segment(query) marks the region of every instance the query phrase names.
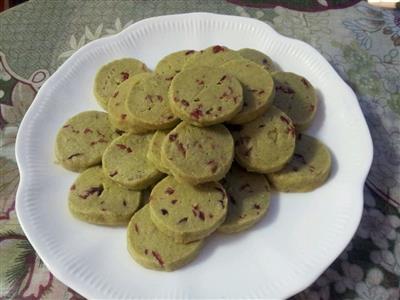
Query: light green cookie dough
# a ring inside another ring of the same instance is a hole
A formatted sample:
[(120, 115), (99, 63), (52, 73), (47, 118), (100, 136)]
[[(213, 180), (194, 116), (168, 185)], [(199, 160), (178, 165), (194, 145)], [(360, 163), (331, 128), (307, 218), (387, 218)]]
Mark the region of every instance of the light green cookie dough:
[(186, 244), (181, 244), (175, 243), (173, 239), (158, 230), (153, 224), (150, 219), (149, 205), (146, 205), (135, 214), (129, 223), (127, 230), (127, 245), (129, 253), (135, 261), (144, 267), (151, 269), (167, 271), (173, 271), (185, 265), (191, 261), (197, 256), (203, 245), (203, 241), (202, 240)]
[(129, 190), (120, 186), (104, 176), (101, 166), (96, 166), (88, 169), (78, 176), (70, 189), (68, 201), (69, 209), (73, 216), (83, 221), (96, 224), (105, 225), (124, 225), (128, 223), (134, 213), (139, 207), (141, 199), (141, 192)]
[(193, 125), (200, 126), (208, 126), (224, 122), (233, 118), (242, 108), (243, 102), (242, 87), (238, 80), (222, 69), (209, 67), (194, 67), (183, 71), (176, 75), (171, 84), (169, 91), (169, 101), (171, 109), (175, 114), (185, 121)]
[(296, 135), (294, 125), (288, 116), (274, 106), (272, 106), (265, 114), (251, 122), (243, 125), (240, 131), (234, 135), (235, 139), (235, 157), (237, 162), (243, 167), (252, 172), (265, 173), (275, 172), (282, 168), (291, 158), (294, 152)]
[(234, 124), (241, 124), (249, 122), (264, 114), (272, 104), (275, 93), (273, 80), (270, 74), (261, 66), (251, 61), (244, 59), (232, 60), (220, 67), (239, 80), (243, 88), (243, 101), (244, 101), (242, 110), (234, 117), (227, 122)]
[(116, 89), (121, 83), (134, 75), (148, 71), (146, 65), (140, 61), (136, 59), (130, 58), (125, 58), (121, 59), (115, 60), (105, 65), (103, 65), (97, 73), (94, 82), (94, 94), (96, 99), (103, 109), (107, 109), (109, 99), (114, 93)]
[(198, 184), (211, 181), (217, 181), (223, 178), (230, 168), (234, 154), (234, 144), (233, 139), (229, 131), (222, 125), (216, 125), (204, 128), (196, 127), (183, 122), (170, 132), (164, 140), (161, 151), (162, 162), (178, 180), (192, 184)]
[(193, 50), (183, 50), (176, 52), (172, 53), (166, 56), (160, 60), (155, 69), (155, 73), (162, 75), (167, 80), (171, 81), (176, 74), (180, 73), (185, 63), (192, 55), (197, 52)]
[(72, 171), (80, 172), (96, 164), (100, 164), (103, 152), (116, 135), (111, 128), (109, 122), (107, 113), (96, 111), (85, 111), (74, 116), (67, 120), (57, 134), (55, 146), (55, 154), (57, 161), (65, 168)]
[(316, 91), (308, 80), (303, 77), (293, 73), (287, 72), (276, 72), (272, 74), (275, 85), (275, 94), (274, 105), (287, 114), (292, 120), (297, 130), (302, 131), (308, 128), (314, 119), (317, 107), (317, 98)]
[(269, 207), (270, 197), (270, 190), (268, 182), (264, 175), (260, 174), (246, 172), (245, 170), (234, 164), (224, 179), (221, 181), (228, 195), (228, 212), (226, 220), (218, 229), (219, 232), (228, 233), (234, 233), (246, 230), (247, 229), (254, 225), (265, 216)]
[(154, 165), (160, 172), (168, 174), (170, 173), (167, 167), (165, 167), (165, 166), (161, 160), (161, 149), (162, 143), (164, 139), (167, 135), (169, 131), (164, 130), (162, 131), (160, 130), (155, 132), (150, 142), (149, 148), (147, 154), (147, 159), (154, 164)]
[(171, 83), (162, 76), (155, 74), (150, 75), (152, 76), (148, 76), (131, 87), (126, 100), (125, 106), (130, 117), (136, 124), (145, 128), (150, 128), (154, 130), (161, 129), (167, 129), (175, 126), (179, 120), (172, 112), (169, 105), (168, 96), (168, 90)]
[(135, 123), (135, 121), (130, 117), (125, 106), (125, 102), (128, 94), (132, 86), (136, 84), (145, 78), (151, 76), (151, 73), (141, 73), (136, 75), (135, 75), (120, 84), (117, 88), (114, 93), (110, 98), (108, 103), (108, 107), (109, 119), (112, 126), (117, 129), (121, 131), (139, 134), (139, 133), (143, 133), (151, 131), (149, 128), (142, 127)]
[(238, 49), (238, 53), (244, 58), (252, 61), (258, 64), (263, 66), (267, 71), (273, 71), (274, 69), (273, 63), (270, 57), (263, 53), (257, 50), (248, 48), (244, 48), (239, 50)]
[(185, 63), (183, 69), (187, 69), (189, 68), (203, 66), (214, 67), (218, 67), (223, 64), (231, 60), (237, 59), (241, 59), (240, 54), (226, 47), (218, 45), (215, 45), (200, 51), (192, 55)]
[(212, 182), (196, 186), (179, 183), (173, 176), (168, 176), (157, 184), (152, 190), (149, 203), (151, 220), (159, 230), (171, 237), (178, 243), (187, 243), (207, 237), (219, 227), (224, 222), (227, 212), (227, 196), (223, 186), (216, 182)]
[(329, 149), (321, 142), (310, 136), (302, 134), (298, 134), (295, 150), (292, 160), (282, 169), (278, 172), (267, 174), (269, 180), (276, 190), (284, 192), (306, 192), (314, 190), (323, 184), (327, 179), (330, 173), (332, 161)]
[(146, 156), (152, 134), (134, 135), (136, 134), (124, 134), (111, 143), (104, 152), (102, 161), (104, 172), (109, 178), (118, 183), (129, 188), (136, 189), (144, 189), (162, 177), (162, 173), (159, 172), (152, 163), (147, 160)]

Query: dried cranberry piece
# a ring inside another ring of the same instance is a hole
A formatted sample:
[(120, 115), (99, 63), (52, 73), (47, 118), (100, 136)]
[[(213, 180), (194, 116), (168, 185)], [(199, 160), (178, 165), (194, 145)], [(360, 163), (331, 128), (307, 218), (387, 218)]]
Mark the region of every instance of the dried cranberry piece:
[(171, 141), (171, 142), (176, 140), (176, 139), (178, 135), (176, 134), (170, 134), (169, 137), (169, 141)]
[(213, 53), (216, 53), (225, 51), (225, 48), (221, 46), (217, 45), (212, 48)]
[(170, 195), (174, 193), (175, 191), (172, 187), (168, 187), (165, 191), (166, 194)]
[(113, 177), (118, 174), (118, 171), (116, 170), (110, 173), (109, 174), (110, 177)]
[(192, 50), (189, 50), (185, 52), (185, 55), (189, 55), (194, 53), (196, 51)]
[(203, 116), (203, 111), (201, 109), (197, 108), (193, 110), (190, 115), (194, 118), (197, 119), (198, 119)]
[(161, 256), (158, 252), (154, 251), (152, 251), (152, 253), (153, 257), (157, 260), (161, 267), (163, 267), (164, 263)]
[(129, 73), (125, 72), (122, 72), (120, 73), (122, 77), (122, 81), (124, 81), (128, 79), (129, 77)]
[(187, 219), (189, 218), (185, 217), (181, 219), (176, 223), (180, 224), (185, 223), (189, 220)]
[(163, 216), (164, 215), (168, 215), (169, 214), (167, 209), (164, 209), (164, 208), (160, 210)]
[(139, 234), (139, 228), (137, 224), (135, 222), (134, 226), (136, 233)]

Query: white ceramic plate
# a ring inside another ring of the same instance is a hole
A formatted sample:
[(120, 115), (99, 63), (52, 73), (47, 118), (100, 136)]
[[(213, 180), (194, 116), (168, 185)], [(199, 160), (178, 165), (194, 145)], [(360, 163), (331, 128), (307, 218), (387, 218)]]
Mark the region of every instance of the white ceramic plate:
[[(208, 298), (286, 298), (306, 288), (333, 262), (353, 236), (361, 217), (363, 202), (363, 185), (372, 160), (372, 144), (370, 135), (355, 95), (323, 57), (312, 47), (302, 42), (281, 36), (265, 23), (248, 18), (201, 13), (154, 17), (138, 22), (117, 35), (95, 41), (83, 47), (64, 63), (42, 87), (22, 123), (17, 138), (16, 153), (21, 176), (17, 197), (17, 211), (20, 223), (33, 246), (52, 273), (67, 285), (88, 298), (128, 298), (132, 299), (177, 298), (203, 299)], [(216, 235), (210, 238), (201, 254), (193, 263), (173, 273), (156, 272), (142, 268), (131, 259), (126, 249), (125, 229), (94, 226), (73, 219), (67, 208), (67, 190), (77, 175), (54, 164), (53, 145), (57, 131), (65, 120), (75, 114), (88, 109), (99, 109), (92, 93), (93, 79), (98, 68), (111, 60), (128, 56), (136, 57), (152, 68), (166, 54), (183, 49), (200, 49), (215, 44), (222, 44), (234, 49), (245, 47), (258, 49), (266, 53), (284, 69), (306, 76), (318, 90), (321, 102), (315, 122), (309, 132), (327, 144), (332, 151), (334, 159), (332, 175), (326, 184), (312, 193), (298, 194), (280, 194), (275, 196), (268, 216), (254, 228), (244, 233), (230, 236)]]

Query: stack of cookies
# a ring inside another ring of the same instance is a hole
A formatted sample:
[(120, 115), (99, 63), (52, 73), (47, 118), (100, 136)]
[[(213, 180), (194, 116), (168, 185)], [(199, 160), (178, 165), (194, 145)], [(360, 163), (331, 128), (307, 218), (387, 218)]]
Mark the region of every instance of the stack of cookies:
[(265, 216), (269, 206), (271, 190), (285, 192), (302, 192), (311, 191), (323, 184), (329, 175), (331, 166), (331, 156), (326, 146), (316, 139), (303, 133), (310, 125), (316, 113), (318, 101), (315, 90), (308, 80), (297, 74), (277, 71), (269, 56), (251, 48), (234, 51), (222, 46), (214, 46), (200, 51), (186, 50), (173, 53), (163, 58), (152, 72), (138, 59), (128, 58), (113, 61), (101, 68), (95, 78), (94, 93), (98, 103), (108, 112), (92, 111), (83, 112), (66, 121), (57, 135), (55, 151), (58, 162), (67, 169), (81, 173), (69, 190), (69, 209), (74, 217), (90, 223), (113, 226), (128, 224), (127, 232), (128, 250), (135, 261), (147, 268), (170, 271), (179, 268), (196, 257), (207, 237), (216, 231), (223, 233), (236, 233), (250, 228)]

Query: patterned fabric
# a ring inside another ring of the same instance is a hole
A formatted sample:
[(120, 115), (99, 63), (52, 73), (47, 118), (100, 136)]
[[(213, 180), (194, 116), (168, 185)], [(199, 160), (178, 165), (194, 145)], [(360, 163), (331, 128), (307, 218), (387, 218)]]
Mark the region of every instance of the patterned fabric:
[[(374, 141), (374, 161), (364, 189), (365, 203), (364, 212), (361, 224), (354, 238), (342, 254), (311, 287), (294, 297), (296, 299), (330, 299), (397, 300), (400, 296), (400, 106), (400, 11), (373, 9), (363, 1), (346, 9), (328, 10), (321, 12), (302, 12), (277, 6), (273, 8), (240, 6), (226, 1), (180, 1), (94, 1), (33, 0), (0, 14), (0, 259), (0, 299), (80, 299), (79, 295), (58, 281), (44, 266), (22, 232), (15, 215), (15, 194), (19, 178), (14, 152), (15, 139), (19, 124), (41, 85), (60, 65), (67, 58), (84, 45), (95, 39), (119, 32), (134, 22), (151, 16), (198, 11), (203, 11), (252, 17), (267, 23), (282, 34), (302, 40), (317, 48), (356, 92), (369, 126)], [(332, 5), (333, 1), (319, 1), (320, 6)], [(230, 1), (236, 3), (249, 1)]]

